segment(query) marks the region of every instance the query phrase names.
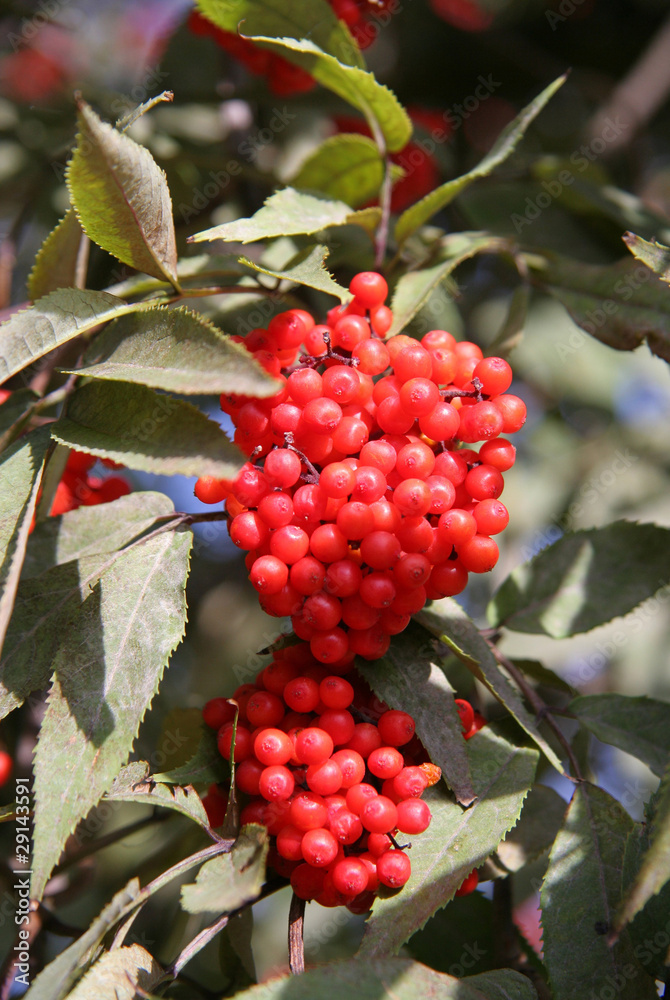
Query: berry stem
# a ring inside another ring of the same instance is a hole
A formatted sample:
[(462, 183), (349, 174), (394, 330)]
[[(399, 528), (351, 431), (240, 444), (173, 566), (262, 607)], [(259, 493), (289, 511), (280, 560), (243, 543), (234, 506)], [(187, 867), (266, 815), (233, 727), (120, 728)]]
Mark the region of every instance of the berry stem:
[(315, 368), (323, 365), (326, 359), (332, 359), (345, 366), (358, 367), (359, 363), (358, 358), (354, 358), (343, 354), (333, 349), (330, 334), (325, 332), (322, 339), (326, 345), (326, 354), (321, 356), (307, 355), (305, 354), (300, 356), (300, 368)]
[(305, 968), (304, 959), (304, 940), (303, 936), (304, 924), (305, 901), (293, 893), (289, 913), (288, 939), (289, 953), (289, 965), (292, 975), (298, 975), (303, 973)]
[(301, 476), (306, 483), (318, 485), (320, 477), (319, 472), (306, 456), (300, 450), (295, 447), (293, 435), (290, 431), (284, 434), (285, 443), (285, 447), (296, 454), (308, 469), (308, 473)]

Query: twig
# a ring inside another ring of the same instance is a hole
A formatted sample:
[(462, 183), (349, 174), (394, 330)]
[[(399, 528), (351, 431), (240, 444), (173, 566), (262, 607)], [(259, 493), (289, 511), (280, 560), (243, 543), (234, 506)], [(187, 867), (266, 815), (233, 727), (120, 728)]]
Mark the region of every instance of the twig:
[(220, 917), (212, 924), (199, 933), (181, 952), (173, 964), (166, 970), (166, 974), (172, 978), (176, 978), (185, 965), (228, 924), (229, 917), (227, 914)]
[(573, 780), (578, 781), (584, 780), (577, 760), (569, 742), (553, 717), (552, 710), (529, 684), (521, 672), (512, 661), (502, 654), (494, 643), (487, 638), (487, 642), (497, 661), (510, 675), (530, 704), (539, 718), (544, 718), (556, 736), (559, 742), (565, 751), (573, 772)]
[(380, 196), (381, 217), (376, 236), (375, 253), (375, 264), (378, 270), (382, 268), (386, 254), (388, 238), (391, 208), (392, 170), (391, 158), (386, 155), (385, 160), (385, 171)]
[(289, 965), (292, 975), (298, 975), (303, 973), (305, 968), (304, 959), (304, 940), (303, 936), (304, 924), (305, 900), (301, 899), (293, 892), (289, 913), (288, 941), (289, 951)]
[(65, 859), (54, 871), (54, 875), (60, 874), (95, 853), (132, 835), (150, 825), (164, 822), (171, 817), (171, 813), (160, 814), (153, 814), (126, 826), (112, 831), (106, 835), (99, 838)]

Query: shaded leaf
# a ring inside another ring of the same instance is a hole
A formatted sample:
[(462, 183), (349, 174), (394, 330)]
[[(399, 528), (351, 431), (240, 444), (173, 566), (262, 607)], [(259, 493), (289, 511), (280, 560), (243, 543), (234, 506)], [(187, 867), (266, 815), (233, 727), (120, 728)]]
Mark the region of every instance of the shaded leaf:
[(154, 391), (144, 386), (123, 382), (96, 380), (83, 385), (71, 396), (66, 416), (51, 425), (52, 438), (71, 448), (112, 460), (131, 468), (171, 475), (210, 475), (220, 478), (233, 478), (244, 462), (244, 457), (228, 440), (220, 426), (191, 404)]
[(495, 339), (487, 348), (487, 355), (507, 358), (511, 352), (518, 346), (522, 339), (527, 320), (530, 301), (530, 290), (527, 284), (517, 286), (511, 298), (508, 312), (504, 322)]
[(576, 696), (577, 692), (570, 684), (552, 670), (542, 663), (534, 660), (514, 658), (512, 661), (514, 665), (531, 679), (535, 681), (538, 685), (552, 688), (564, 693), (572, 697)]
[(100, 119), (85, 102), (80, 100), (78, 118), (79, 135), (73, 155), (67, 166), (66, 179), (72, 202), (83, 229), (92, 240), (124, 263), (147, 274), (176, 283), (177, 254), (170, 196), (164, 172), (159, 168), (148, 150)]
[(379, 697), (393, 707), (409, 712), (415, 720), (417, 734), (428, 751), (431, 761), (440, 767), (444, 778), (460, 803), (465, 806), (470, 805), (475, 798), (462, 726), (454, 701), (454, 691), (444, 674), (432, 661), (434, 654), (433, 643), (423, 629), (411, 625), (404, 632), (397, 636), (384, 657), (374, 662), (359, 660), (357, 669)]
[(658, 894), (670, 880), (670, 764), (662, 779), (655, 803), (655, 808), (650, 830), (648, 848), (642, 857), (639, 869), (632, 885), (628, 888), (625, 899), (616, 919), (615, 928), (618, 932), (640, 912), (650, 899)]
[[(149, 765), (145, 762), (136, 762), (121, 769), (106, 795), (104, 799), (135, 803), (152, 807), (168, 808), (178, 812), (197, 823), (205, 830), (209, 830), (209, 821), (199, 796), (192, 787), (170, 786), (155, 781), (149, 773)], [(144, 765), (144, 774), (140, 777), (137, 772), (137, 763)]]
[(282, 271), (277, 271), (242, 257), (239, 261), (256, 271), (281, 280), (285, 280), (310, 287), (336, 297), (342, 302), (350, 298), (348, 291), (337, 283), (325, 266), (325, 261), (330, 251), (326, 246), (308, 247), (298, 253)]
[(28, 297), (34, 301), (59, 288), (75, 286), (77, 264), (83, 233), (74, 209), (70, 208), (54, 229), (46, 238), (38, 252), (27, 282)]
[(502, 241), (487, 234), (471, 233), (460, 233), (446, 238), (443, 242), (444, 252), (440, 255), (442, 259), (438, 263), (416, 271), (409, 271), (401, 276), (395, 287), (391, 303), (394, 319), (386, 338), (401, 332), (416, 315), (437, 287), (463, 262), (479, 253), (492, 252), (501, 246)]
[(68, 996), (72, 1000), (134, 1000), (138, 995), (137, 988), (147, 991), (157, 984), (163, 976), (163, 971), (151, 954), (138, 944), (118, 948), (101, 955)]
[(9, 397), (0, 406), (0, 453), (4, 451), (19, 435), (23, 431), (34, 412), (40, 405), (39, 397), (30, 389), (19, 389), (13, 391)]
[(74, 289), (60, 289), (36, 301), (33, 306), (15, 313), (0, 326), (0, 383), (27, 366), (68, 341), (111, 319), (143, 308), (141, 304), (128, 303), (106, 292)]
[[(626, 928), (635, 949), (635, 957), (649, 974), (662, 981), (666, 975), (668, 943), (667, 938), (667, 924), (670, 911), (670, 881), (667, 881), (658, 894), (652, 895)], [(654, 828), (654, 821), (660, 797), (667, 792), (665, 781), (645, 806), (645, 822), (637, 824), (626, 845), (623, 875), (623, 899), (625, 905), (631, 889), (635, 884), (643, 861), (649, 850)], [(618, 925), (623, 922), (621, 910), (615, 923), (615, 930), (610, 937), (618, 933)], [(663, 927), (666, 933), (658, 932)]]
[(423, 611), (416, 616), (416, 620), (451, 650), (489, 690), (531, 737), (549, 761), (559, 772), (563, 772), (560, 759), (541, 733), (535, 717), (526, 707), (520, 694), (498, 665), (490, 648), (475, 625), (455, 600), (449, 598), (433, 602), (429, 610)]
[(0, 646), (1, 652), (14, 606), (15, 598), (41, 482), (41, 472), (49, 441), (49, 429), (42, 428), (17, 441), (0, 456), (0, 479), (4, 488), (0, 491)]
[(108, 325), (87, 350), (82, 367), (75, 372), (83, 376), (135, 383), (183, 394), (218, 394), (232, 392), (260, 397), (270, 396), (277, 391), (278, 382), (269, 375), (243, 346), (234, 342), (206, 318), (185, 308), (154, 307), (141, 312), (126, 316)]
[(554, 842), (541, 892), (544, 958), (555, 1000), (572, 1000), (576, 997), (596, 995), (606, 986), (617, 983), (616, 995), (623, 1000), (650, 1000), (657, 997), (655, 983), (636, 962), (631, 944), (626, 934), (612, 949), (607, 942), (607, 931), (611, 927), (621, 895), (622, 869), (626, 841), (634, 827), (633, 821), (617, 801), (604, 791), (584, 781), (576, 789), (562, 828)]
[(279, 976), (235, 995), (240, 1000), (353, 1000), (380, 1000), (384, 996), (396, 1000), (472, 1000), (537, 1000), (537, 994), (527, 978), (511, 970), (499, 970), (461, 979), (446, 975), (410, 959), (385, 957), (377, 959), (353, 959), (336, 961), (309, 969), (299, 976)]
[(583, 530), (569, 533), (512, 572), (494, 595), (487, 612), (491, 624), (505, 626), (516, 631), (547, 634), (555, 638), (562, 638), (587, 631), (628, 613), (670, 581), (670, 530), (651, 524), (618, 521), (602, 528)]
[(431, 917), (423, 929), (413, 935), (404, 948), (412, 957), (436, 970), (453, 976), (472, 975), (487, 971), (492, 968), (495, 958), (493, 907), (492, 901), (477, 891), (450, 903)]
[(331, 198), (340, 200), (353, 207), (366, 203), (377, 196), (384, 178), (384, 163), (375, 142), (367, 136), (345, 133), (328, 137), (302, 163), (299, 170), (290, 180), (292, 187), (319, 192)]
[(295, 40), (289, 37), (275, 39), (263, 34), (249, 37), (251, 41), (287, 59), (307, 72), (325, 87), (362, 112), (365, 116), (373, 136), (381, 135), (388, 152), (396, 152), (404, 148), (413, 133), (411, 120), (393, 92), (389, 88), (378, 82), (372, 73), (360, 68), (346, 64), (321, 49), (309, 39)]
[(468, 743), (474, 788), (479, 797), (468, 810), (463, 810), (440, 785), (429, 789), (424, 796), (431, 808), (432, 820), (428, 829), (413, 840), (411, 852), (412, 876), (400, 893), (389, 893), (375, 901), (360, 950), (368, 958), (396, 952), (439, 909), (448, 903), (467, 875), (483, 863), (518, 820), (524, 800), (533, 782), (538, 756), (537, 750), (513, 746), (494, 726), (486, 726)]
[(174, 512), (173, 504), (165, 494), (148, 491), (132, 493), (104, 505), (104, 519), (98, 506), (85, 506), (58, 516), (50, 517), (36, 526), (29, 539), (22, 575), (22, 580), (38, 576), (53, 567), (89, 556), (116, 552), (123, 548), (155, 524), (157, 519)]
[(531, 123), (565, 81), (566, 77), (564, 74), (547, 87), (506, 126), (490, 150), (476, 167), (466, 173), (443, 184), (403, 212), (398, 220), (395, 230), (395, 237), (399, 244), (404, 242), (410, 234), (423, 225), (435, 214), (445, 207), (474, 181), (489, 174), (510, 156), (522, 138)]
[(648, 267), (664, 282), (670, 283), (670, 248), (655, 241), (648, 241), (633, 233), (627, 231), (622, 238), (632, 255)]
[[(185, 590), (192, 536), (189, 532), (164, 532), (124, 551), (95, 583), (84, 586), (83, 602), (71, 620), (53, 659), (54, 675), (35, 755), (35, 817), (31, 896), (39, 898), (68, 836), (109, 788), (129, 753), (143, 717), (154, 696), (168, 660), (183, 636), (186, 615)], [(59, 774), (58, 784), (52, 779), (55, 771)]]
[(611, 265), (596, 265), (548, 254), (541, 258), (534, 256), (528, 260), (535, 284), (552, 295), (564, 306), (574, 322), (591, 336), (617, 350), (633, 350), (646, 341), (651, 352), (670, 362), (670, 298), (666, 284), (654, 275), (651, 270), (630, 259), (625, 259)]
[(244, 244), (273, 237), (297, 235), (311, 235), (329, 227), (355, 224), (367, 211), (356, 212), (343, 202), (331, 199), (322, 198), (286, 187), (268, 197), (262, 207), (251, 217), (222, 224), (196, 234), (189, 238), (189, 242), (199, 242), (217, 240), (239, 242)]
[(218, 750), (215, 733), (207, 728), (203, 728), (200, 742), (193, 756), (185, 763), (168, 771), (154, 775), (154, 779), (171, 784), (185, 784), (221, 782), (229, 777), (228, 769)]
[(218, 27), (236, 34), (259, 34), (300, 39), (309, 37), (324, 51), (351, 65), (364, 66), (364, 61), (359, 48), (343, 21), (339, 20), (332, 8), (325, 0), (294, 0), (289, 4), (281, 0), (197, 0), (197, 6), (200, 12)]
[(519, 821), (499, 846), (496, 855), (510, 872), (517, 871), (550, 849), (563, 822), (567, 807), (565, 800), (551, 788), (537, 783), (530, 791), (523, 807)]
[(601, 741), (615, 746), (641, 760), (658, 776), (662, 776), (670, 761), (670, 703), (646, 697), (637, 697), (609, 693), (598, 695), (589, 695), (578, 697), (569, 704), (568, 709)]
[(181, 905), (188, 913), (206, 913), (211, 920), (227, 912), (231, 912), (258, 898), (265, 880), (265, 865), (269, 844), (267, 830), (255, 823), (243, 827), (230, 853), (219, 856), (204, 864), (194, 883), (183, 886), (181, 892)]
[(95, 949), (107, 932), (139, 895), (140, 891), (139, 879), (133, 878), (103, 909), (87, 930), (42, 970), (33, 981), (25, 996), (29, 1000), (61, 1000), (67, 993), (71, 986), (82, 974), (86, 961), (92, 957)]

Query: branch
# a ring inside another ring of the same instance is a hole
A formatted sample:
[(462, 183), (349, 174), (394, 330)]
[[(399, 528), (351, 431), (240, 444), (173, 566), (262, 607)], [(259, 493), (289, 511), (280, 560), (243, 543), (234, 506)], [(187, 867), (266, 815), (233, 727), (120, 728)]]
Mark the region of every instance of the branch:
[(301, 899), (293, 892), (289, 913), (288, 941), (289, 951), (289, 964), (292, 975), (301, 975), (305, 971), (304, 956), (304, 940), (303, 936), (304, 924), (305, 900)]

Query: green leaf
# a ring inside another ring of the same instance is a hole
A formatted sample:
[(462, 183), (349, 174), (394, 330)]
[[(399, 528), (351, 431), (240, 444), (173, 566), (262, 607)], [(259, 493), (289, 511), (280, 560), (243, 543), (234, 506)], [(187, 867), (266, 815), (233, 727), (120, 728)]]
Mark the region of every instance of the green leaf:
[(135, 492), (104, 505), (104, 518), (97, 506), (84, 506), (56, 517), (50, 517), (36, 526), (29, 539), (22, 575), (22, 581), (37, 576), (56, 566), (90, 556), (111, 553), (123, 548), (154, 525), (157, 519), (174, 512), (173, 504), (166, 495), (155, 492)]
[(111, 319), (144, 308), (141, 304), (128, 303), (105, 292), (74, 289), (60, 289), (36, 301), (33, 306), (15, 313), (0, 326), (0, 383), (61, 345)]
[(31, 897), (40, 898), (50, 874), (70, 833), (112, 784), (129, 753), (143, 717), (156, 692), (169, 657), (182, 639), (186, 617), (185, 589), (192, 537), (190, 532), (164, 532), (127, 549), (94, 584), (85, 585), (82, 603), (71, 620), (53, 659), (54, 675), (35, 755), (35, 818)]
[(639, 870), (633, 883), (628, 890), (615, 922), (615, 928), (618, 932), (640, 912), (650, 899), (658, 894), (670, 880), (670, 764), (664, 773), (657, 796), (647, 851), (642, 857)]
[(569, 533), (512, 572), (493, 597), (487, 612), (492, 626), (504, 625), (512, 630), (562, 638), (588, 631), (617, 617), (627, 614), (670, 581), (670, 530), (651, 524), (617, 521), (605, 527)]
[(36, 393), (29, 389), (16, 389), (0, 406), (0, 453), (16, 440), (28, 423), (32, 415), (43, 405)]
[(77, 262), (82, 242), (83, 233), (74, 209), (70, 208), (54, 229), (46, 238), (38, 252), (28, 279), (27, 287), (29, 298), (34, 301), (59, 288), (76, 286)]
[[(670, 911), (670, 881), (667, 881), (659, 893), (651, 896), (641, 910), (627, 927), (627, 931), (633, 944), (636, 958), (649, 974), (661, 981), (665, 980), (668, 947), (667, 934), (668, 915)], [(643, 861), (648, 853), (654, 832), (655, 818), (659, 802), (667, 786), (665, 781), (645, 806), (645, 822), (637, 824), (626, 845), (623, 874), (623, 898), (625, 906), (631, 889), (635, 884)], [(618, 934), (623, 917), (620, 909), (610, 939)], [(667, 932), (654, 940), (661, 927)]]
[(636, 962), (631, 944), (626, 935), (611, 949), (606, 939), (621, 897), (622, 868), (626, 841), (634, 827), (633, 821), (616, 800), (602, 790), (584, 781), (576, 789), (562, 828), (553, 846), (541, 893), (544, 958), (555, 1000), (568, 1000), (600, 994), (604, 987), (616, 983), (616, 995), (622, 1000), (649, 1000), (658, 997), (654, 982)]
[(479, 892), (474, 892), (451, 903), (431, 917), (423, 929), (412, 936), (404, 949), (413, 958), (424, 963), (437, 971), (458, 977), (467, 972), (471, 975), (488, 971), (494, 965), (496, 949), (492, 901)]
[(568, 709), (601, 741), (615, 746), (641, 760), (658, 776), (662, 776), (670, 761), (670, 703), (646, 697), (634, 697), (610, 693), (598, 695), (589, 695), (578, 697), (569, 704)]
[(307, 72), (325, 87), (362, 112), (365, 116), (373, 136), (382, 138), (388, 152), (399, 152), (410, 140), (412, 133), (411, 120), (393, 92), (378, 82), (373, 74), (363, 69), (347, 65), (322, 50), (309, 39), (273, 38), (263, 35), (250, 36), (251, 41), (287, 59)]
[(380, 1000), (387, 997), (391, 1000), (466, 1000), (537, 1000), (536, 992), (527, 977), (511, 970), (499, 970), (461, 979), (444, 974), (405, 958), (384, 957), (377, 959), (353, 959), (336, 961), (309, 969), (299, 976), (279, 976), (235, 995), (237, 1000), (353, 1000)]
[(310, 287), (336, 297), (342, 302), (350, 298), (349, 292), (335, 281), (325, 266), (325, 261), (330, 252), (327, 247), (316, 245), (302, 250), (292, 259), (284, 270), (280, 271), (273, 270), (252, 261), (244, 257), (239, 258), (240, 262), (256, 271), (281, 280), (285, 280)]
[(409, 235), (427, 222), (435, 214), (446, 206), (475, 180), (488, 175), (510, 156), (535, 118), (565, 81), (566, 77), (564, 74), (547, 87), (506, 126), (491, 149), (475, 168), (466, 173), (443, 184), (402, 213), (396, 225), (395, 236), (398, 243), (403, 243)]
[(578, 326), (596, 339), (617, 350), (633, 350), (645, 341), (653, 354), (670, 362), (670, 297), (666, 284), (654, 275), (651, 270), (628, 258), (611, 265), (596, 265), (561, 257), (554, 254), (545, 254), (544, 257), (532, 256), (527, 259), (536, 285), (553, 296), (561, 303)]
[(631, 232), (626, 232), (623, 237), (623, 241), (633, 256), (647, 266), (664, 282), (670, 283), (670, 248), (655, 241), (648, 241)]
[(296, 39), (310, 38), (324, 51), (351, 65), (364, 66), (364, 61), (359, 48), (343, 21), (339, 20), (326, 0), (293, 0), (288, 4), (283, 0), (197, 0), (197, 8), (209, 20), (220, 28), (233, 33), (270, 35), (280, 37), (285, 36)]
[(367, 211), (356, 212), (343, 202), (319, 197), (287, 187), (268, 197), (262, 207), (250, 218), (237, 220), (219, 225), (189, 237), (189, 242), (212, 241), (218, 239), (246, 244), (255, 241), (282, 236), (301, 235), (311, 235), (329, 227), (355, 224)]
[(195, 752), (186, 763), (168, 771), (154, 775), (154, 780), (172, 784), (186, 784), (221, 782), (228, 777), (228, 772), (217, 746), (215, 733), (204, 727), (200, 742)]
[(105, 796), (105, 800), (112, 800), (135, 803), (152, 807), (168, 808), (178, 812), (197, 823), (205, 831), (210, 830), (206, 812), (198, 795), (192, 787), (170, 786), (155, 781), (149, 773), (149, 764), (141, 760), (122, 768)]
[(516, 826), (499, 846), (496, 853), (508, 871), (515, 872), (550, 849), (563, 823), (567, 807), (566, 801), (551, 788), (537, 783), (530, 791), (522, 810), (520, 819)]
[(330, 198), (340, 200), (353, 207), (366, 203), (377, 196), (384, 178), (384, 163), (375, 142), (365, 135), (344, 133), (332, 136), (323, 141), (303, 162), (299, 170), (290, 180), (292, 187), (318, 192)]
[(160, 981), (163, 975), (163, 970), (150, 953), (138, 944), (118, 948), (101, 955), (68, 996), (70, 1000), (134, 1000), (139, 995), (137, 989), (148, 991)]
[(420, 270), (407, 272), (401, 276), (394, 289), (391, 305), (394, 316), (392, 325), (386, 337), (394, 336), (399, 333), (409, 324), (439, 285), (463, 262), (479, 253), (495, 252), (504, 242), (487, 234), (473, 233), (460, 233), (446, 238), (442, 242), (443, 250), (440, 254), (441, 259), (438, 263)]
[(49, 430), (42, 428), (19, 440), (0, 456), (0, 477), (3, 487), (0, 493), (0, 647), (1, 652), (12, 612), (41, 481), (41, 472), (49, 441)]
[(375, 901), (360, 950), (367, 958), (395, 952), (439, 909), (448, 903), (467, 875), (484, 862), (518, 820), (524, 800), (533, 782), (538, 756), (536, 749), (515, 747), (492, 726), (487, 726), (469, 743), (474, 788), (479, 797), (468, 810), (464, 810), (439, 786), (434, 786), (423, 796), (431, 807), (432, 819), (429, 829), (413, 840), (411, 852), (412, 876), (400, 893), (386, 894)]
[(80, 100), (78, 119), (79, 131), (77, 145), (67, 167), (66, 180), (73, 205), (83, 229), (92, 240), (127, 265), (158, 278), (167, 278), (173, 285), (177, 283), (177, 256), (171, 200), (164, 172), (157, 165), (148, 150), (100, 119), (86, 103)]
[(576, 689), (544, 664), (534, 660), (514, 658), (512, 661), (515, 666), (540, 686), (549, 687), (568, 695), (571, 697), (575, 697), (577, 693)]
[(448, 646), (452, 651), (489, 690), (531, 737), (549, 761), (559, 772), (564, 773), (560, 759), (541, 733), (534, 715), (526, 708), (521, 696), (499, 667), (490, 648), (475, 625), (455, 600), (448, 598), (433, 602), (429, 610), (419, 613), (415, 619), (433, 635)]
[(521, 342), (527, 321), (530, 302), (530, 287), (524, 283), (516, 288), (511, 298), (508, 312), (504, 322), (495, 339), (487, 348), (487, 355), (506, 358)]
[(194, 883), (183, 886), (181, 892), (181, 906), (189, 913), (205, 913), (212, 920), (225, 913), (233, 911), (258, 898), (265, 880), (265, 865), (269, 844), (267, 830), (262, 826), (251, 824), (243, 827), (230, 853), (216, 857), (203, 865)]
[(38, 974), (25, 995), (26, 1000), (61, 1000), (68, 992), (71, 986), (82, 974), (86, 961), (91, 958), (103, 937), (140, 893), (139, 879), (133, 878), (122, 890), (117, 893), (85, 931)]
[(431, 761), (440, 767), (444, 778), (460, 803), (465, 806), (471, 805), (475, 798), (462, 726), (454, 703), (454, 691), (444, 674), (431, 660), (434, 656), (433, 644), (423, 629), (411, 624), (408, 629), (396, 637), (385, 657), (375, 662), (359, 660), (357, 669), (379, 697), (393, 707), (409, 712), (415, 720), (417, 734), (428, 751)]
[[(155, 307), (127, 316), (108, 325), (87, 350), (82, 368), (75, 371), (83, 376), (135, 383), (183, 394), (217, 394), (234, 392), (259, 397), (270, 396), (278, 390), (278, 383), (266, 372), (243, 346), (234, 342), (206, 318), (185, 308)], [(64, 370), (74, 374), (73, 368)]]
[(66, 416), (51, 425), (52, 438), (71, 448), (112, 460), (131, 468), (171, 475), (210, 475), (220, 478), (233, 478), (244, 462), (242, 454), (228, 440), (220, 426), (191, 404), (157, 392), (144, 386), (123, 382), (96, 380), (83, 385), (71, 397)]

